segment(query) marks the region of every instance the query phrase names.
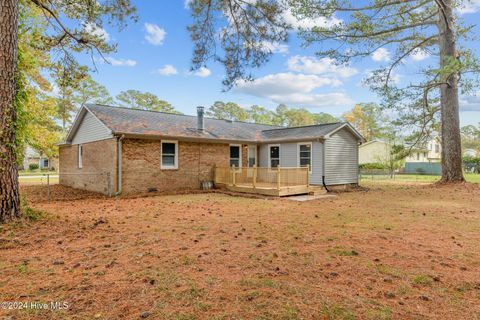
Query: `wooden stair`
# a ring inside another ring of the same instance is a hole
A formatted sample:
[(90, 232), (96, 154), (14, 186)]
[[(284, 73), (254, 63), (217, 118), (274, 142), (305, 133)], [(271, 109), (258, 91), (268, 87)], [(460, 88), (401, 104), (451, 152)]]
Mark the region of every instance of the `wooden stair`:
[(309, 190), (308, 194), (310, 195), (314, 195), (314, 196), (318, 195), (322, 195), (327, 194), (327, 190), (323, 187), (319, 186), (309, 186)]

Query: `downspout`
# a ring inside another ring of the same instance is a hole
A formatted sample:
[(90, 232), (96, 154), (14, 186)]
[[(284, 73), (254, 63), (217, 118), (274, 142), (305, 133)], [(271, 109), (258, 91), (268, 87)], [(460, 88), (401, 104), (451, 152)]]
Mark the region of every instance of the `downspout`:
[(117, 136), (117, 191), (114, 196), (119, 196), (122, 192), (122, 140), (124, 139), (124, 135), (120, 135), (122, 136)]
[(325, 157), (326, 159), (325, 152), (326, 154), (325, 149), (326, 151), (325, 146), (326, 141), (327, 140), (323, 139), (322, 146), (322, 183), (324, 187), (327, 192), (330, 192), (328, 188), (327, 187), (326, 183), (325, 170)]

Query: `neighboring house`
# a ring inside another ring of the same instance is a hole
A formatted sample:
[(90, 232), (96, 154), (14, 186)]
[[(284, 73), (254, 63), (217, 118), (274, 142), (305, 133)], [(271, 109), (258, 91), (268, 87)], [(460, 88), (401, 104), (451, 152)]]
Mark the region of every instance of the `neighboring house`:
[(440, 142), (438, 138), (433, 138), (425, 144), (425, 146), (420, 148), (416, 148), (412, 150), (409, 156), (407, 156), (406, 161), (407, 163), (416, 162), (430, 162), (428, 163), (437, 162), (441, 162), (441, 146)]
[(322, 185), (324, 179), (326, 185), (358, 184), (358, 145), (365, 140), (349, 123), (337, 123), (288, 128), (257, 124), (204, 118), (202, 106), (197, 109), (197, 116), (180, 115), (99, 105), (88, 105), (81, 108), (64, 143), (60, 145), (60, 183), (77, 188), (108, 193), (105, 176), (109, 176), (110, 186), (117, 193), (129, 194), (150, 191), (170, 191), (184, 189), (199, 189), (201, 181), (213, 181), (214, 167), (266, 167), (273, 172), (277, 166), (284, 167), (310, 166), (309, 183), (313, 185)]
[(463, 156), (472, 157), (477, 157), (477, 153), (478, 154), (476, 150), (474, 149), (465, 149), (463, 152)]
[(437, 175), (441, 174), (441, 146), (439, 138), (436, 137), (429, 140), (424, 146), (420, 148), (416, 148), (411, 151), (410, 155), (406, 157), (404, 172), (407, 173), (412, 173), (416, 174), (420, 173), (425, 174), (432, 174)]
[(39, 166), (37, 167), (42, 170), (58, 170), (58, 158), (54, 157), (47, 157), (42, 155), (30, 146), (27, 146), (24, 156), (24, 160), (22, 165), (22, 169), (28, 170), (31, 163)]
[(373, 140), (365, 143), (359, 146), (359, 164), (376, 163), (382, 163), (386, 161), (390, 157), (391, 147), (389, 143), (383, 141), (377, 140)]

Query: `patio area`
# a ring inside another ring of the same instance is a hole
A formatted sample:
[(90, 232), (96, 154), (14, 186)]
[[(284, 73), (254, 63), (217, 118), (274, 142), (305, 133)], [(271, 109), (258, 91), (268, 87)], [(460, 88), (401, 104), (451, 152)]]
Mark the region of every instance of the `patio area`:
[(215, 170), (214, 181), (216, 186), (232, 191), (258, 194), (272, 196), (284, 196), (313, 193), (323, 193), (324, 189), (317, 186), (311, 186), (309, 182), (309, 167), (278, 167), (274, 168), (254, 167), (217, 167)]

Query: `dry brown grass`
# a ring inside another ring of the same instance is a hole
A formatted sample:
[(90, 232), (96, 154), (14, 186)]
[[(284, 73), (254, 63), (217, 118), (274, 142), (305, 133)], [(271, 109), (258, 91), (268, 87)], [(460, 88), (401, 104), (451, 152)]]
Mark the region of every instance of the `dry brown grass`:
[(0, 311), (0, 316), (10, 316), (18, 319), (137, 319), (142, 316), (149, 319), (480, 319), (480, 186), (461, 185), (450, 188), (443, 186), (375, 185), (368, 191), (341, 194), (338, 198), (299, 203), (282, 199), (270, 200), (235, 197), (219, 194), (178, 195), (131, 199), (95, 199), (32, 203), (33, 208), (47, 212), (39, 220), (0, 226), (0, 301), (68, 301), (72, 307), (64, 311)]

